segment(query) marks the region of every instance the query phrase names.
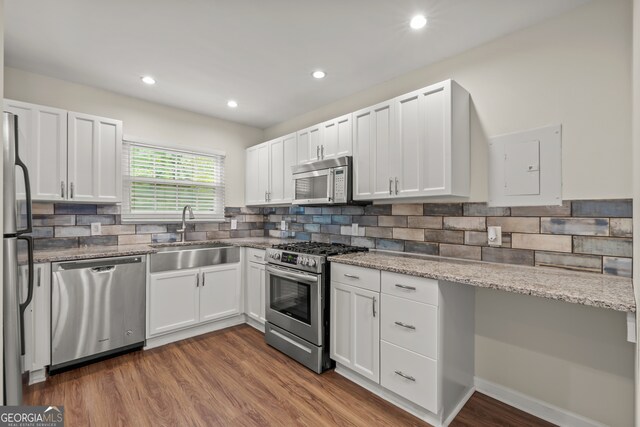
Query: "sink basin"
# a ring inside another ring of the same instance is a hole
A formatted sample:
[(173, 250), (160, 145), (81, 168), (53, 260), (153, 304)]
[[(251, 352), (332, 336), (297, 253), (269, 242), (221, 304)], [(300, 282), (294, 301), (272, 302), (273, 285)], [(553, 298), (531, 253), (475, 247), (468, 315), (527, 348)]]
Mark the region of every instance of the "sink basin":
[(226, 243), (215, 242), (210, 243), (193, 244), (185, 243), (178, 243), (167, 245), (168, 244), (154, 245), (150, 246), (154, 248), (159, 252), (170, 252), (190, 250), (205, 249), (215, 248), (230, 247), (234, 246)]
[(235, 263), (240, 262), (240, 248), (221, 243), (204, 243), (192, 245), (179, 244), (174, 246), (168, 246), (156, 247), (158, 252), (150, 255), (150, 272), (153, 273), (210, 266), (222, 264)]

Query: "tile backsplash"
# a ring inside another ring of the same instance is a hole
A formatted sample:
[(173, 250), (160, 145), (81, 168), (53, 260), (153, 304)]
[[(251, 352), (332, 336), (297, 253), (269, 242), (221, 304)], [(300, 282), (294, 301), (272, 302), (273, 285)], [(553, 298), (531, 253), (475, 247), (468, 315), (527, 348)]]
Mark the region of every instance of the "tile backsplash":
[[(553, 267), (631, 277), (632, 261), (632, 201), (628, 199), (611, 200), (586, 200), (566, 201), (560, 206), (493, 208), (483, 203), (442, 203), (373, 205), (365, 206), (265, 208), (264, 212), (267, 216), (265, 227), (270, 236), (279, 236), (280, 221), (285, 220), (297, 239), (351, 244), (381, 249), (503, 263)], [(488, 226), (502, 226), (502, 247), (489, 247), (487, 239)], [(357, 235), (353, 234), (351, 223), (359, 224)]]
[[(226, 207), (224, 222), (200, 222), (188, 224), (186, 240), (209, 240), (227, 238), (272, 236), (281, 237), (280, 223), (284, 220), (296, 239), (323, 242), (352, 244), (372, 248), (513, 264), (554, 267), (631, 277), (632, 260), (632, 203), (630, 199), (565, 201), (562, 206), (492, 208), (483, 203), (433, 203), (327, 207)], [(34, 235), (36, 249), (49, 250), (87, 246), (141, 244), (180, 241), (179, 223), (153, 224), (122, 224), (118, 205), (90, 205), (58, 203), (34, 203)], [(488, 226), (502, 226), (502, 247), (489, 247), (487, 240)], [(91, 236), (90, 225), (93, 221), (102, 223), (102, 236)], [(237, 230), (230, 230), (230, 219), (238, 220)], [(359, 224), (357, 235), (353, 234), (352, 223)]]
[[(122, 224), (119, 205), (101, 205), (33, 202), (33, 227), (34, 246), (36, 250), (49, 250), (96, 246), (107, 246), (175, 242), (183, 237), (177, 231), (181, 226), (181, 222), (153, 223), (130, 223)], [(264, 226), (264, 216), (261, 208), (237, 208), (227, 207), (225, 211), (225, 222), (188, 222), (185, 240), (190, 241), (245, 237), (261, 237), (265, 235)], [(101, 236), (91, 236), (90, 223), (101, 223), (102, 232)], [(237, 230), (231, 230), (231, 219), (238, 220)]]

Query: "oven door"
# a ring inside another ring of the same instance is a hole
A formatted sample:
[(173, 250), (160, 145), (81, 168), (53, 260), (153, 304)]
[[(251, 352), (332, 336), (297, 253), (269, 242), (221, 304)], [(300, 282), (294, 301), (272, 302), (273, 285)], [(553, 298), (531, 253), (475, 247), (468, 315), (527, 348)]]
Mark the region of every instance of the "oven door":
[(322, 290), (321, 275), (302, 272), (288, 268), (268, 265), (266, 269), (266, 320), (270, 323), (288, 331), (301, 338), (318, 346), (322, 345), (323, 335), (321, 330), (322, 326), (321, 294)]
[(298, 205), (319, 204), (329, 204), (334, 202), (333, 195), (333, 169), (323, 169), (321, 170), (312, 171), (301, 173), (293, 174), (294, 184), (294, 199), (293, 203)]

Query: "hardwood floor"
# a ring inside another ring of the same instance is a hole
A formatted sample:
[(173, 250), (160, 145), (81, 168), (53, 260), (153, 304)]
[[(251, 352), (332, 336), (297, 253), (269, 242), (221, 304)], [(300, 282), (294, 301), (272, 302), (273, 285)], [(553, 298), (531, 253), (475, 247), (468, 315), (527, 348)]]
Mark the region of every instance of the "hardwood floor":
[[(264, 343), (262, 334), (248, 326), (244, 325), (186, 340), (148, 351), (139, 351), (76, 369), (50, 377), (47, 382), (25, 387), (24, 400), (27, 405), (64, 405), (66, 426), (279, 426), (294, 425), (317, 426), (343, 425), (354, 426), (427, 426), (424, 422), (399, 409), (331, 371), (319, 376)], [(546, 426), (551, 425), (476, 392), (455, 421), (452, 426)]]

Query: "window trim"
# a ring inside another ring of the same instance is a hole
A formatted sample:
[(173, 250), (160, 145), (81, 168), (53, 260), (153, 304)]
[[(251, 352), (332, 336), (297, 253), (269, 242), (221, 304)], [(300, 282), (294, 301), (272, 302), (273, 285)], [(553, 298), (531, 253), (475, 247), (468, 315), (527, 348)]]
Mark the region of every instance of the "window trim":
[[(124, 151), (124, 145), (129, 144), (156, 149), (172, 151), (192, 155), (211, 156), (220, 156), (224, 158), (225, 162), (225, 167), (223, 176), (226, 180), (226, 152), (221, 150), (206, 148), (196, 148), (188, 146), (179, 146), (162, 142), (158, 142), (125, 135), (123, 138), (123, 153)], [(167, 223), (177, 223), (182, 221), (182, 212), (174, 213), (165, 212), (137, 214), (127, 213), (121, 211), (121, 224)], [(219, 215), (210, 214), (194, 211), (196, 215), (195, 219), (189, 219), (188, 222), (194, 223), (207, 222), (205, 223), (220, 222), (225, 222), (224, 213), (226, 206), (226, 196), (222, 203), (223, 212)], [(125, 203), (124, 196), (128, 194), (128, 190), (125, 188), (131, 180), (128, 169), (123, 165), (123, 190), (122, 188), (123, 199), (121, 206), (123, 207)], [(217, 188), (222, 187), (226, 193), (226, 181), (222, 186), (203, 184), (203, 187)], [(180, 184), (184, 184), (184, 181), (171, 181)]]

